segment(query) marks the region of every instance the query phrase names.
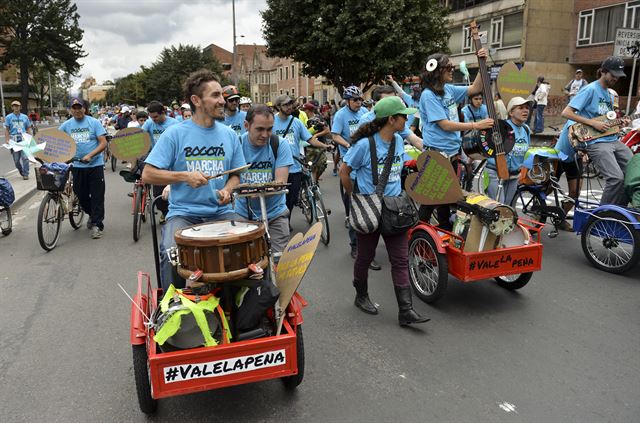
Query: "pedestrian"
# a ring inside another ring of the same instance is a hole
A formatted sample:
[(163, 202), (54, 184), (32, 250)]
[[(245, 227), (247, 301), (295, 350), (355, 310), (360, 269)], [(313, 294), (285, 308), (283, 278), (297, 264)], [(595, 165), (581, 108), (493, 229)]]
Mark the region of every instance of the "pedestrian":
[(576, 96), (578, 92), (588, 84), (588, 82), (583, 76), (583, 72), (581, 69), (577, 69), (575, 73), (574, 78), (568, 82), (568, 84), (564, 88), (564, 92), (568, 97), (569, 102)]
[(127, 105), (123, 106), (121, 110), (121, 114), (116, 121), (115, 125), (115, 129), (118, 130), (123, 129), (128, 127), (128, 123), (132, 121), (133, 120), (131, 116), (131, 110)]
[(533, 133), (536, 134), (542, 133), (544, 130), (544, 110), (548, 102), (548, 97), (550, 90), (550, 84), (544, 80), (544, 76), (538, 76), (538, 87), (535, 93), (535, 97), (536, 105), (535, 107), (536, 115), (535, 125)]
[[(32, 135), (32, 124), (27, 115), (21, 113), (21, 103), (16, 100), (11, 103), (12, 113), (7, 115), (4, 123), (5, 135), (5, 143), (9, 144), (12, 139), (15, 142), (22, 142), (22, 134), (27, 133)], [(15, 166), (18, 171), (24, 180), (29, 180), (29, 161), (25, 152), (21, 150), (17, 151), (11, 150)]]
[[(403, 163), (404, 149), (402, 138), (396, 133), (404, 129), (408, 115), (416, 113), (417, 109), (407, 108), (399, 97), (391, 96), (381, 100), (374, 106), (375, 120), (360, 127), (352, 136), (354, 142), (346, 154), (339, 173), (345, 189), (349, 196), (356, 188), (360, 194), (374, 194), (377, 188), (373, 183), (373, 172), (379, 173), (379, 183), (385, 183), (383, 196), (400, 196), (402, 192), (401, 181), (401, 172)], [(382, 235), (391, 265), (391, 274), (399, 310), (398, 321), (401, 326), (425, 322), (430, 319), (421, 316), (413, 310), (408, 265), (408, 247), (406, 231), (393, 235)], [(354, 304), (366, 314), (378, 314), (377, 307), (371, 301), (368, 294), (368, 269), (374, 258), (376, 249), (381, 233), (379, 229), (369, 234), (357, 233), (357, 255), (354, 265), (353, 282), (356, 292)], [(378, 163), (372, 163), (372, 159), (369, 138), (374, 140)], [(392, 154), (391, 165), (388, 172), (378, 164), (386, 160)], [(352, 172), (356, 174), (355, 183), (351, 179)]]
[(499, 93), (494, 94), (494, 105), (496, 112), (496, 117), (497, 119), (506, 120), (508, 117), (508, 115), (506, 107)]
[(70, 105), (72, 118), (64, 122), (58, 129), (72, 136), (76, 144), (76, 153), (74, 159), (78, 160), (72, 165), (73, 189), (78, 198), (83, 211), (89, 216), (87, 226), (91, 231), (91, 238), (96, 239), (103, 237), (105, 211), (104, 204), (105, 192), (104, 169), (104, 156), (102, 152), (107, 147), (106, 132), (101, 123), (97, 119), (86, 115), (86, 105), (82, 99), (73, 98)]

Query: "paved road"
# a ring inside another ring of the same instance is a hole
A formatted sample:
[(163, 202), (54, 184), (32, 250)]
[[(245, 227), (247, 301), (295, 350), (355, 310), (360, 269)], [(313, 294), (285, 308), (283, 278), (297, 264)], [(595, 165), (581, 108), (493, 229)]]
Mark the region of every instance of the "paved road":
[[(12, 156), (9, 151), (4, 148), (0, 148), (0, 176), (3, 176), (12, 171), (16, 169), (13, 161)], [(4, 128), (0, 123), (0, 144), (5, 144), (5, 139)], [(38, 124), (38, 129), (44, 129), (58, 126), (58, 124), (54, 125), (44, 124)]]
[[(288, 393), (278, 380), (162, 400), (155, 421), (332, 422), (392, 421), (413, 422), (635, 422), (640, 414), (639, 318), (640, 266), (622, 277), (599, 272), (588, 265), (575, 235), (563, 232), (555, 239), (545, 238), (544, 267), (521, 292), (509, 292), (488, 281), (466, 284), (452, 280), (445, 296), (434, 307), (416, 301), (415, 308), (433, 319), (416, 329), (401, 329), (396, 322), (397, 311), (383, 245), (377, 251), (384, 270), (371, 273), (371, 298), (381, 306), (380, 316), (364, 315), (353, 306), (352, 270), (337, 192), (337, 178), (328, 175), (323, 183), (332, 213), (332, 239), (330, 249), (321, 246), (300, 291), (309, 300), (304, 327), (307, 366), (305, 380), (295, 393)], [(115, 284), (120, 282), (132, 293), (137, 269), (153, 270), (149, 229), (145, 226), (142, 241), (132, 242), (127, 184), (108, 170), (106, 181), (108, 194), (105, 238), (92, 241), (86, 228), (75, 231), (64, 221), (59, 247), (47, 254), (38, 246), (35, 225), (39, 195), (16, 212), (14, 233), (0, 240), (2, 294), (0, 298), (0, 413), (3, 421), (110, 422), (149, 421), (138, 411), (129, 343), (129, 303)], [(306, 228), (297, 210), (292, 223), (297, 231)]]

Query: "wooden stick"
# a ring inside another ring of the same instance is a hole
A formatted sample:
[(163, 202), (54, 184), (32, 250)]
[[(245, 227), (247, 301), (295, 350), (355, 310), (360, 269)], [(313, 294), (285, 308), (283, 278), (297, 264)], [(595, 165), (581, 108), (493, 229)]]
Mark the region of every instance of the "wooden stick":
[(215, 175), (207, 176), (205, 177), (209, 180), (217, 178), (224, 175), (239, 172), (241, 172), (247, 169), (252, 165), (248, 164), (243, 166), (233, 169), (222, 172)]

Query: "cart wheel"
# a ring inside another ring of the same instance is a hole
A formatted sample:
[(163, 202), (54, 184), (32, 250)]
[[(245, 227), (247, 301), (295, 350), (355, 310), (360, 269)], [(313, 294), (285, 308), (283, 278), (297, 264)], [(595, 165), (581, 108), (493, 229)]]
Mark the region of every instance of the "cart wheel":
[(148, 414), (153, 414), (157, 408), (157, 400), (151, 396), (151, 388), (147, 362), (148, 360), (146, 346), (144, 345), (132, 345), (134, 374), (135, 376), (136, 389), (140, 408), (143, 413)]
[(12, 217), (10, 207), (6, 206), (7, 207), (0, 206), (0, 228), (2, 235), (7, 236), (12, 232)]
[(640, 258), (640, 231), (636, 230), (623, 215), (617, 212), (607, 210), (591, 216), (583, 228), (581, 242), (583, 251), (588, 260), (598, 269), (612, 273), (620, 274), (628, 270), (636, 264)]
[(526, 285), (530, 280), (533, 274), (531, 271), (527, 273), (518, 274), (503, 276), (499, 276), (494, 278), (499, 286), (509, 290), (516, 290), (520, 289)]
[(410, 281), (417, 296), (423, 301), (427, 303), (432, 303), (438, 300), (444, 293), (446, 289), (448, 281), (448, 265), (446, 256), (438, 252), (436, 246), (435, 242), (427, 232), (423, 231), (416, 231), (412, 236), (409, 242), (409, 269)]
[(295, 389), (302, 381), (304, 377), (305, 362), (304, 357), (304, 344), (303, 339), (302, 326), (298, 324), (296, 332), (296, 339), (297, 363), (298, 373), (292, 376), (284, 377), (281, 379), (286, 389)]

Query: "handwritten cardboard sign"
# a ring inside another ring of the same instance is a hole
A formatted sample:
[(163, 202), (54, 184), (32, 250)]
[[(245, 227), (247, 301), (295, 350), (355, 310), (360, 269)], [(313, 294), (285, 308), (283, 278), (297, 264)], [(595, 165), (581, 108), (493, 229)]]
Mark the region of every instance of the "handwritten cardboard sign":
[(145, 131), (139, 128), (126, 128), (118, 131), (111, 139), (111, 151), (113, 155), (120, 160), (133, 162), (144, 155), (150, 150), (151, 142), (149, 134)]
[(498, 90), (501, 95), (505, 106), (514, 97), (518, 96), (526, 99), (531, 93), (536, 84), (537, 79), (537, 75), (534, 74), (527, 71), (525, 66), (519, 69), (515, 63), (509, 62), (502, 66), (497, 79)]
[(66, 162), (71, 160), (76, 154), (76, 144), (73, 138), (68, 134), (62, 131), (55, 129), (46, 129), (38, 132), (35, 138), (36, 143), (39, 144), (45, 143), (45, 147), (43, 151), (37, 152), (34, 156), (46, 162)]
[(452, 204), (464, 198), (462, 191), (452, 167), (448, 159), (436, 151), (426, 151), (419, 156), (417, 162), (418, 172), (412, 174), (408, 176), (405, 182), (405, 188), (410, 197), (420, 204), (425, 205), (435, 205)]
[[(278, 264), (276, 276), (277, 286), (280, 291), (279, 304), (282, 310), (285, 310), (301, 282), (312, 260), (321, 237), (322, 226), (322, 222), (318, 222), (309, 229), (305, 235), (298, 233), (289, 241), (284, 250), (281, 258)], [(278, 333), (280, 332), (284, 317), (284, 312), (278, 326)]]

